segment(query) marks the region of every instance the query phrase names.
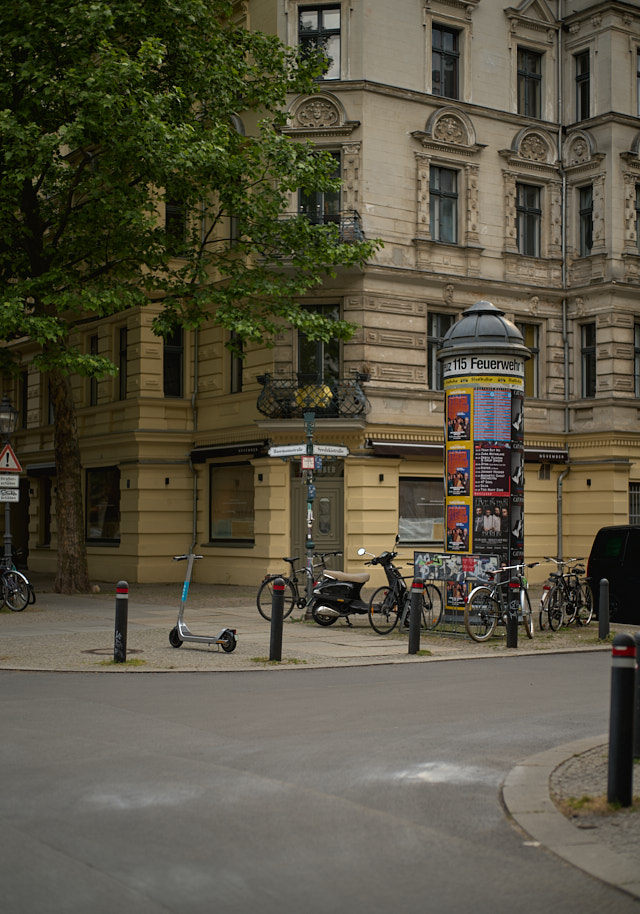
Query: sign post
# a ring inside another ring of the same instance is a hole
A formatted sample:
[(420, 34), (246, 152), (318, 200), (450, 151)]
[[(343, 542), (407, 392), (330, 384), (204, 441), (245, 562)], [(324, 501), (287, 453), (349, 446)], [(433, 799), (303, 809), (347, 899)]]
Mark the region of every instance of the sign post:
[[(445, 396), (445, 552), (458, 555), (496, 555), (504, 566), (524, 562), (524, 365), (530, 354), (518, 329), (490, 302), (480, 301), (465, 311), (461, 319), (450, 328), (437, 355), (442, 364)], [(518, 601), (516, 596), (513, 606), (510, 599), (507, 621), (507, 647), (517, 647)]]

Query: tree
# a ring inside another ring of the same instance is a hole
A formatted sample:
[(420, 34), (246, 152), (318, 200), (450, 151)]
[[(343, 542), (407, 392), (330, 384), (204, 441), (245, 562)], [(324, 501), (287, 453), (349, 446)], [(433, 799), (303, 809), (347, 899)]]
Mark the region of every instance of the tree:
[[(348, 337), (354, 328), (303, 309), (297, 299), (340, 265), (360, 266), (376, 248), (372, 243), (341, 244), (337, 227), (312, 225), (306, 218), (286, 214), (290, 191), (331, 190), (332, 159), (280, 134), (288, 93), (312, 92), (324, 62), (320, 57), (303, 59), (272, 36), (246, 30), (233, 16), (237, 5), (227, 0), (6, 0), (0, 7), (0, 294), (1, 369), (9, 371), (19, 341), (28, 341), (37, 352), (33, 363), (50, 377), (57, 473), (58, 567), (55, 588), (63, 593), (89, 589), (82, 518), (81, 463), (70, 377), (75, 374), (98, 378), (116, 370), (110, 360), (80, 352), (71, 342), (74, 329), (86, 316), (107, 316), (154, 301), (163, 303), (153, 328), (159, 335), (214, 320), (246, 341), (269, 341), (282, 321), (301, 329), (311, 338)], [(166, 222), (159, 219), (164, 193), (175, 206)], [(251, 122), (246, 134), (238, 115)]]

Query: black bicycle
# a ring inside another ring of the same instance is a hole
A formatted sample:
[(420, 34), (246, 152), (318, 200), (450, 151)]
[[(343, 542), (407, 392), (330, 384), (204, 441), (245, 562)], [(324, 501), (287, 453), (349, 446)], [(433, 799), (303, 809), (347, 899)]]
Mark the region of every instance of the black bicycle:
[[(377, 589), (370, 598), (368, 617), (371, 626), (378, 634), (389, 634), (395, 627), (399, 621), (402, 627), (408, 626), (411, 602), (411, 594), (407, 584), (407, 579), (402, 576), (399, 567), (393, 564), (392, 560), (398, 553), (388, 551), (377, 558), (377, 563), (382, 565), (387, 576), (388, 584)], [(423, 590), (421, 610), (421, 629), (433, 630), (441, 620), (443, 608), (442, 597), (439, 589), (433, 584), (426, 583)]]
[(13, 612), (20, 612), (29, 604), (35, 602), (35, 590), (25, 575), (16, 569), (12, 559), (0, 556), (0, 608), (5, 605)]
[(563, 624), (569, 625), (574, 622), (578, 625), (586, 626), (591, 622), (594, 610), (593, 596), (589, 583), (580, 577), (585, 573), (584, 566), (577, 564), (581, 559), (573, 558), (565, 560), (545, 556), (546, 561), (555, 563), (559, 571), (549, 575), (550, 589), (545, 586), (541, 600), (539, 620), (541, 630), (548, 624), (553, 631), (559, 630)]
[[(302, 608), (306, 607), (308, 601), (306, 587), (310, 572), (306, 565), (296, 568), (294, 564), (300, 561), (300, 557), (283, 557), (283, 561), (289, 564), (291, 568), (289, 574), (278, 574), (270, 573), (265, 576), (259, 588), (257, 595), (257, 607), (260, 614), (265, 620), (270, 622), (273, 597), (273, 584), (276, 579), (282, 578), (285, 584), (283, 618), (287, 618), (295, 607)], [(313, 553), (313, 559), (320, 559), (313, 564), (312, 577), (314, 582), (326, 569), (326, 559), (331, 556), (341, 556), (342, 552), (335, 551), (323, 553)]]

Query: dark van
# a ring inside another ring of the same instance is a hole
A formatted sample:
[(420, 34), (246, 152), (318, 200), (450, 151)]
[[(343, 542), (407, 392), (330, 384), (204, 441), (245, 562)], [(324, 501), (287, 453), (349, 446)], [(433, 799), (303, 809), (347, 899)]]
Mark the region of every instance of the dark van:
[(640, 624), (640, 526), (629, 525), (602, 527), (596, 535), (591, 550), (587, 567), (587, 575), (594, 597), (594, 607), (597, 613), (599, 609), (600, 581), (605, 577), (609, 583), (610, 620)]

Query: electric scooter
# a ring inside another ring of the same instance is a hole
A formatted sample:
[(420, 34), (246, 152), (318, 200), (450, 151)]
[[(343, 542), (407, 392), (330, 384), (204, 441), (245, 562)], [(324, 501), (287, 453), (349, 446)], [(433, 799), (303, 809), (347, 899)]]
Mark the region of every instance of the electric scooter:
[(191, 632), (183, 620), (194, 560), (203, 558), (203, 556), (190, 553), (173, 557), (173, 561), (180, 561), (187, 560), (187, 568), (182, 591), (182, 597), (176, 625), (169, 634), (169, 642), (174, 648), (178, 648), (185, 642), (195, 642), (222, 647), (222, 650), (229, 653), (235, 650), (237, 643), (236, 629), (223, 628), (217, 636), (196, 635)]

